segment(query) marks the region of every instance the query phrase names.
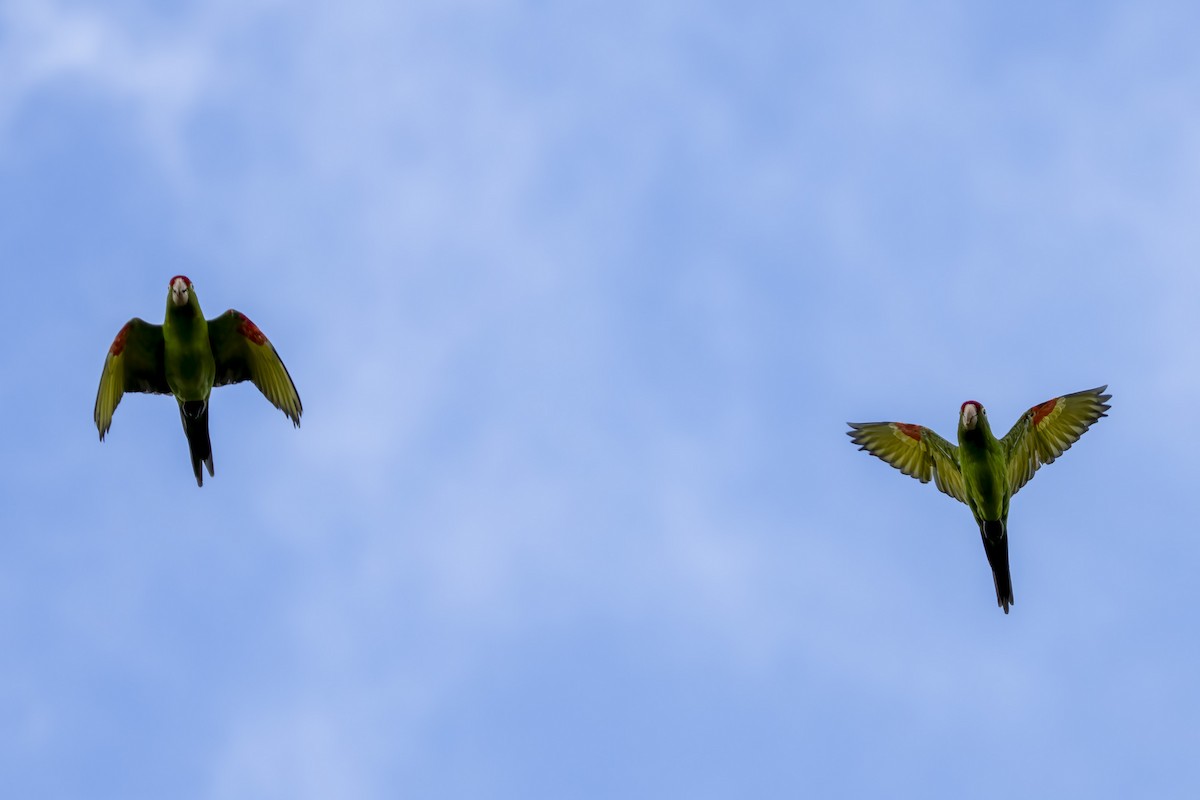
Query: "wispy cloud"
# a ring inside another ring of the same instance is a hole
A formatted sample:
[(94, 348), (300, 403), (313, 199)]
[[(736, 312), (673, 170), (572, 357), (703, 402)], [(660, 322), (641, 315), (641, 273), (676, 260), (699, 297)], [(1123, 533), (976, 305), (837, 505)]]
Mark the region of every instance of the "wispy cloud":
[(40, 94), (53, 92), (93, 94), (116, 106), (122, 115), (132, 119), (135, 132), (168, 170), (178, 171), (184, 167), (182, 130), (205, 89), (209, 71), (208, 53), (195, 39), (153, 26), (135, 31), (123, 26), (115, 13), (60, 4), (14, 0), (0, 10), (5, 32), (0, 42), (0, 68), (6, 76), (0, 91), (0, 136), (24, 106)]
[[(100, 683), (110, 693), (94, 701), (111, 720), (137, 683), (144, 717), (195, 722), (171, 744), (130, 729), (135, 745), (192, 770), (206, 796), (391, 796), (399, 778), (440, 776), (483, 737), (498, 764), (554, 737), (502, 702), (552, 718), (598, 752), (622, 752), (626, 723), (654, 716), (668, 740), (686, 738), (696, 708), (717, 707), (815, 773), (875, 787), (856, 759), (919, 764), (931, 740), (973, 766), (967, 740), (999, 741), (1052, 705), (1067, 719), (1092, 703), (1062, 689), (1089, 662), (1053, 647), (1062, 630), (1075, 631), (1087, 659), (1141, 618), (1113, 621), (1083, 602), (1054, 616), (1043, 599), (1123, 563), (1150, 571), (1108, 512), (1131, 494), (1097, 459), (1141, 465), (1175, 454), (1154, 480), (1183, 482), (1184, 440), (1135, 442), (1134, 418), (1186, 417), (1195, 276), (1183, 270), (1193, 252), (1190, 75), (1164, 62), (1106, 93), (1163, 35), (1104, 13), (1078, 41), (990, 36), (1005, 21), (942, 7), (916, 19), (869, 4), (852, 12), (636, 3), (574, 8), (492, 3), (218, 4), (153, 12), (17, 2), (4, 6), (0, 61), (0, 141), (13, 151), (21, 124), (47, 100), (129, 128), (125, 167), (163, 177), (115, 229), (137, 270), (169, 276), (187, 264), (210, 316), (231, 305), (249, 313), (277, 343), (307, 408), (298, 433), (249, 386), (219, 389), (213, 401), (217, 477), (199, 493), (188, 483), (182, 437), (167, 398), (127, 399), (113, 436), (96, 452), (87, 414), (105, 340), (91, 345), (40, 292), (22, 292), (23, 324), (63, 330), (61, 373), (72, 376), (71, 431), (44, 409), (13, 435), (24, 449), (7, 461), (22, 502), (9, 503), (5, 605), (43, 608), (56, 645), (7, 668), (6, 682), (30, 689), (10, 738), (47, 759), (82, 749), (72, 697)], [(1136, 379), (1111, 418), (1021, 498), (1019, 605), (1010, 620), (991, 613), (986, 568), (967, 509), (854, 453), (841, 431), (845, 418), (894, 416), (950, 432), (961, 391), (1014, 414), (1054, 392)], [(113, 282), (83, 263), (62, 269), (112, 335), (127, 316), (159, 313), (161, 294), (115, 301)], [(40, 668), (71, 649), (104, 665), (44, 679)], [(793, 787), (803, 782), (731, 750), (718, 760)], [(570, 717), (599, 693), (617, 708), (591, 731)], [(609, 669), (631, 663), (644, 695), (629, 694)], [(166, 228), (160, 250), (129, 235), (154, 224)], [(72, 218), (42, 222), (41, 238), (72, 230)], [(699, 757), (680, 782), (707, 775)], [(1062, 723), (1063, 742), (1088, 734)], [(1144, 611), (1130, 586), (1118, 596)]]

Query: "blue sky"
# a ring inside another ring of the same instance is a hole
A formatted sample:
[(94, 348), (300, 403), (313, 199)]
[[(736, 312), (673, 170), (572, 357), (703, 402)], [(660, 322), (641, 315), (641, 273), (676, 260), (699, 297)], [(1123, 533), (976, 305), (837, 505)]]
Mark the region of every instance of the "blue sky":
[[(1194, 580), (1200, 563), (1192, 506), (1200, 245), (1200, 66), (1190, 5), (790, 3), (214, 2), (8, 2), (0, 3), (0, 293), (5, 444), (0, 477), (0, 781), (13, 796), (116, 798), (900, 797), (1193, 796), (1199, 788)], [(1009, 522), (1016, 605), (1007, 617), (996, 608), (989, 570), (968, 510), (852, 448), (845, 421), (899, 419), (952, 435), (960, 402), (979, 399), (1002, 431), (1034, 402), (1108, 382), (1113, 411), (1017, 496)], [(298, 432), (249, 385), (219, 389), (211, 407), (216, 477), (195, 488), (175, 406), (164, 397), (126, 396), (102, 445), (90, 417), (105, 350), (128, 317), (161, 320), (170, 276), (188, 274), (209, 317), (234, 306), (258, 322), (284, 358), (306, 406)]]

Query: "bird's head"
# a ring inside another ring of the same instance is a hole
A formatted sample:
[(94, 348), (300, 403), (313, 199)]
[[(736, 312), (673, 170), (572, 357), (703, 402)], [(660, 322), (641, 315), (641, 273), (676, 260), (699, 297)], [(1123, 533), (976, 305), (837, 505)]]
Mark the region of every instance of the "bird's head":
[(973, 400), (968, 400), (962, 404), (960, 412), (960, 424), (964, 430), (971, 431), (975, 429), (979, 423), (980, 418), (986, 418), (986, 413), (981, 404)]
[(188, 277), (181, 275), (177, 275), (171, 279), (169, 285), (171, 302), (178, 307), (188, 306), (192, 292), (192, 283)]

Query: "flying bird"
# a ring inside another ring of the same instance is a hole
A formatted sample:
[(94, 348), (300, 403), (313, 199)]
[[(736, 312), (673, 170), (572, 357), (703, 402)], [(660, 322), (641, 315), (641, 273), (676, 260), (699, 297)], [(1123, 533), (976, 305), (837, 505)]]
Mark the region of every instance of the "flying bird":
[(172, 394), (177, 401), (198, 487), (203, 485), (202, 465), (214, 476), (213, 458), (209, 434), (209, 399), (213, 387), (250, 380), (272, 404), (290, 418), (298, 428), (303, 406), (291, 377), (270, 341), (248, 317), (232, 308), (213, 319), (205, 321), (192, 281), (180, 274), (170, 279), (164, 324), (155, 326), (135, 316), (119, 330), (106, 356), (95, 403), (94, 418), (102, 442), (111, 426), (113, 415), (125, 392)]
[(1007, 614), (1014, 601), (1008, 556), (1007, 518), (1011, 499), (1032, 477), (1041, 465), (1051, 463), (1071, 447), (1092, 424), (1105, 415), (1111, 395), (1105, 393), (1107, 386), (1056, 397), (1027, 410), (1005, 436), (998, 440), (992, 433), (984, 406), (970, 399), (960, 407), (957, 448), (925, 426), (897, 422), (851, 423), (847, 435), (862, 449), (926, 484), (932, 479), (939, 490), (968, 505), (978, 525), (994, 581), (998, 604)]

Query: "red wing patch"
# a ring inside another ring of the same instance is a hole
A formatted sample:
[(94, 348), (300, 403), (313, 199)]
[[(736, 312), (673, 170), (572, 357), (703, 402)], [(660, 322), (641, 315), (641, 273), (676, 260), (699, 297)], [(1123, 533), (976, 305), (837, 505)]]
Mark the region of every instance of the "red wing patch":
[(1032, 409), (1033, 417), (1033, 426), (1037, 425), (1056, 408), (1059, 402), (1060, 398), (1056, 398), (1037, 405)]
[(917, 441), (920, 441), (922, 437), (922, 426), (913, 424), (903, 423), (895, 423), (895, 427), (904, 434)]
[(239, 312), (236, 312), (239, 319), (238, 332), (255, 344), (260, 346), (266, 343), (267, 339), (258, 327), (248, 318)]
[(110, 355), (114, 357), (119, 357), (125, 348), (128, 332), (132, 323), (126, 323), (120, 330), (114, 340), (110, 348)]

